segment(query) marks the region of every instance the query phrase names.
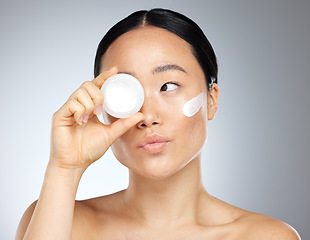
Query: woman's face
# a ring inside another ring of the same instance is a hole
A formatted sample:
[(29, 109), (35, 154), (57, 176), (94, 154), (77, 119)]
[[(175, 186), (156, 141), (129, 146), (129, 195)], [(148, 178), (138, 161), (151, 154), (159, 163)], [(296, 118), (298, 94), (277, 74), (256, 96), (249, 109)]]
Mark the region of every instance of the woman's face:
[[(122, 35), (113, 42), (103, 57), (102, 62), (102, 71), (116, 66), (120, 73), (129, 73), (138, 79), (144, 88), (145, 100), (140, 112), (144, 114), (144, 120), (133, 127), (112, 145), (112, 150), (117, 159), (132, 171), (144, 177), (160, 179), (170, 176), (182, 169), (192, 160), (199, 157), (207, 137), (208, 102), (212, 101), (207, 91), (206, 83), (203, 71), (192, 53), (190, 45), (178, 36), (166, 30), (160, 28), (147, 26), (132, 30)], [(190, 117), (184, 115), (183, 108), (185, 103), (199, 94), (203, 92), (203, 101), (202, 106), (196, 114)], [(106, 123), (111, 123), (117, 120), (104, 112), (104, 119)]]

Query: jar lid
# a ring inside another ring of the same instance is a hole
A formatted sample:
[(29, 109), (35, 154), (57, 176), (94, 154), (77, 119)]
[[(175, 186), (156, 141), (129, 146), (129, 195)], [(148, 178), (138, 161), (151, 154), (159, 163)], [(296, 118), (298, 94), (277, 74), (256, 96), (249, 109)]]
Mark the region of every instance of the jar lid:
[(119, 118), (126, 118), (131, 116), (138, 112), (141, 108), (143, 104), (144, 100), (144, 91), (142, 86), (140, 82), (134, 77), (128, 74), (121, 73), (112, 76), (105, 81), (102, 87), (102, 89), (104, 96), (104, 100), (103, 109), (109, 114), (114, 117)]

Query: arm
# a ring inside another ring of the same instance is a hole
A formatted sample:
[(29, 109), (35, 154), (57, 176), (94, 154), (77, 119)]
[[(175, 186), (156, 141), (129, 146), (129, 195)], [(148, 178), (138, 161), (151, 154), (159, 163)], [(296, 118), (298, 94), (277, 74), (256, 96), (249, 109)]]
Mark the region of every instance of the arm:
[(51, 147), (49, 163), (47, 167), (41, 192), (38, 201), (34, 203), (27, 209), (20, 222), (16, 235), (16, 240), (23, 239), (39, 240), (46, 239), (71, 239), (71, 235), (76, 193), (80, 179), (87, 167), (102, 156), (116, 139), (127, 131), (133, 126), (143, 119), (143, 115), (140, 113), (126, 119), (120, 119), (108, 126), (101, 123), (98, 119), (96, 115), (101, 113), (103, 99), (103, 95), (100, 89), (104, 81), (109, 77), (116, 73), (117, 69), (113, 68), (104, 72), (91, 82), (86, 82), (70, 96), (68, 100), (53, 116), (51, 135)]
[(71, 172), (64, 169), (59, 169), (49, 166), (46, 171), (45, 177), (39, 199), (28, 208), (22, 218), (16, 235), (16, 239), (71, 239), (71, 233), (74, 209), (76, 192), (80, 178), (82, 174), (77, 172)]

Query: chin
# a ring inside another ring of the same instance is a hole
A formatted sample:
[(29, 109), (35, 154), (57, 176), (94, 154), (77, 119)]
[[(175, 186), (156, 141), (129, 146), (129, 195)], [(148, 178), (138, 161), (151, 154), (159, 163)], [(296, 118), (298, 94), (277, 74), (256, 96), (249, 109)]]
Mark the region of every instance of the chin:
[(132, 175), (136, 175), (146, 179), (160, 181), (166, 180), (174, 176), (178, 173), (185, 169), (190, 161), (185, 162), (187, 161), (182, 162), (182, 161), (177, 162), (173, 159), (166, 156), (155, 156), (152, 158), (145, 159), (141, 161), (134, 166), (127, 165), (127, 166), (124, 164), (129, 170)]
[(148, 171), (143, 171), (143, 173), (144, 177), (152, 180), (158, 180), (156, 181), (166, 180), (166, 179), (171, 177), (172, 176), (177, 172), (179, 172), (175, 169), (166, 169), (158, 168), (156, 169), (151, 169)]

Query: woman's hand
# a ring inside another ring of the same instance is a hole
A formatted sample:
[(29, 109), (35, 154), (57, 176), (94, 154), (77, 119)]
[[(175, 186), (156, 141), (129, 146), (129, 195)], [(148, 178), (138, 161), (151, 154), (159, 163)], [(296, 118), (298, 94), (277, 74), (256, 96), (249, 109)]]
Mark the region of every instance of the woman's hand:
[(112, 68), (102, 73), (92, 81), (85, 82), (71, 95), (67, 101), (53, 116), (51, 136), (51, 154), (49, 164), (62, 168), (84, 170), (91, 164), (102, 156), (116, 139), (126, 132), (133, 126), (143, 119), (143, 115), (138, 113), (131, 117), (124, 119), (120, 119), (109, 125), (105, 125), (99, 121), (97, 117), (101, 112), (104, 99), (103, 93), (100, 89), (106, 79), (117, 73), (117, 68)]

